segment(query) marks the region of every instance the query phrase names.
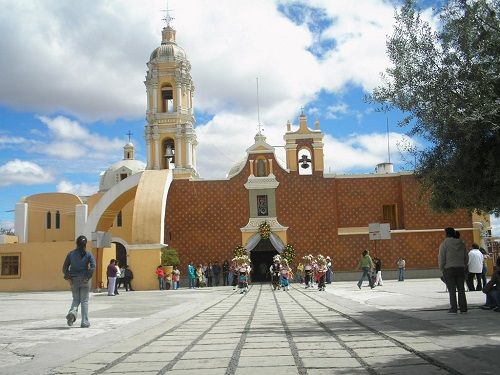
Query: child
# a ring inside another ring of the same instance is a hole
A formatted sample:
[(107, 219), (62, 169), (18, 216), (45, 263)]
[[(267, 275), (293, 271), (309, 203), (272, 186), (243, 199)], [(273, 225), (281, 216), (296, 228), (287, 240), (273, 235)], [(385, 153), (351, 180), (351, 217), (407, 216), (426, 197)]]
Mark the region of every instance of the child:
[(288, 266), (288, 263), (285, 258), (282, 262), (283, 263), (281, 269), (281, 286), (284, 292), (289, 290), (289, 276), (290, 270)]
[(273, 263), (270, 268), (271, 278), (272, 280), (273, 290), (279, 289), (280, 287), (280, 274), (282, 266), (280, 265), (281, 258), (278, 254), (273, 257)]
[(239, 282), (238, 287), (240, 290), (240, 294), (246, 293), (248, 290), (248, 276), (249, 272), (248, 267), (246, 263), (244, 263), (239, 267), (238, 272), (238, 280)]

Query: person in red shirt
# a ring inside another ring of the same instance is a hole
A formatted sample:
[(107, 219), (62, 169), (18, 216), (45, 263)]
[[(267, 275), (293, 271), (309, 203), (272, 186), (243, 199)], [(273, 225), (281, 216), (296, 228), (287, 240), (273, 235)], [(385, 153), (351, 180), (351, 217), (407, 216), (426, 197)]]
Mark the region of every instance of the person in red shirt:
[(156, 270), (155, 272), (158, 278), (159, 284), (159, 288), (160, 290), (164, 290), (165, 288), (165, 273), (163, 269), (162, 265), (159, 265)]

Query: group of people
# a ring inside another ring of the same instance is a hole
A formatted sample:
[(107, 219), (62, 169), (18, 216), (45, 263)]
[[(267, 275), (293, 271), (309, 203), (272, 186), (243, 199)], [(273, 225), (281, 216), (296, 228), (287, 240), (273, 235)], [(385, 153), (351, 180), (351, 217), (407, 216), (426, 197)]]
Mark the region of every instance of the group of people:
[(107, 288), (108, 292), (108, 296), (114, 296), (119, 294), (118, 289), (122, 284), (125, 287), (126, 291), (135, 291), (132, 287), (131, 282), (133, 278), (133, 272), (129, 269), (128, 265), (124, 265), (120, 268), (119, 261), (115, 259), (111, 259), (106, 271), (107, 278), (108, 282)]
[(221, 278), (223, 286), (229, 285), (228, 277), (230, 268), (229, 262), (226, 259), (221, 266), (218, 261), (210, 262), (206, 265), (200, 264), (196, 267), (192, 261), (188, 265), (187, 271), (188, 275), (189, 288), (212, 287), (221, 285)]
[(155, 270), (155, 274), (158, 280), (159, 290), (166, 290), (171, 288), (175, 290), (179, 288), (180, 276), (180, 271), (177, 266), (173, 266), (173, 269), (171, 273), (167, 272), (164, 268), (163, 265), (159, 265)]
[[(439, 267), (443, 275), (442, 279), (446, 283), (449, 294), (450, 304), (449, 313), (467, 313), (468, 309), (467, 300), (465, 292), (465, 283), (470, 291), (483, 291), (486, 295), (486, 303), (481, 307), (484, 309), (490, 309), (500, 313), (500, 287), (499, 283), (500, 275), (500, 258), (497, 258), (495, 270), (490, 281), (486, 283), (484, 254), (476, 243), (472, 244), (472, 249), (468, 252), (464, 242), (460, 237), (460, 233), (451, 227), (445, 228), (445, 238), (440, 245), (439, 250), (438, 259)], [(474, 286), (474, 277), (478, 282)]]
[(289, 291), (289, 279), (293, 278), (292, 272), (287, 260), (279, 255), (275, 255), (273, 258), (273, 262), (269, 269), (271, 275), (271, 279), (273, 290), (277, 290), (281, 289), (284, 291)]

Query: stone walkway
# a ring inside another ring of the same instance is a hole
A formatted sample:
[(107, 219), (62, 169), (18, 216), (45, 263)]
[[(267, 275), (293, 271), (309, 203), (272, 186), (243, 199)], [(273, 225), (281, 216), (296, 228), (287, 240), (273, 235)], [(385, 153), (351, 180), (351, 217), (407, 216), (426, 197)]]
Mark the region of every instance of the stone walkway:
[[(500, 337), (498, 333), (500, 314), (476, 309), (484, 300), (483, 293), (467, 293), (470, 309), (468, 314), (447, 314), (447, 294), (440, 280), (411, 280), (403, 283), (388, 281), (380, 288), (358, 290), (353, 282), (336, 283), (323, 292), (294, 285), (289, 292), (273, 292), (268, 285), (253, 284), (247, 294), (242, 295), (226, 287), (189, 290), (123, 293), (115, 299), (95, 295), (91, 302), (91, 329), (64, 327), (64, 320), (24, 319), (0, 322), (2, 332), (8, 332), (0, 341), (4, 360), (0, 357), (0, 374), (38, 373), (60, 374), (293, 374), (496, 374), (496, 357), (500, 351)], [(43, 297), (44, 293), (0, 295), (0, 314), (5, 301)], [(54, 305), (68, 304), (68, 293), (46, 293), (58, 301)], [(33, 335), (24, 345), (20, 337)]]

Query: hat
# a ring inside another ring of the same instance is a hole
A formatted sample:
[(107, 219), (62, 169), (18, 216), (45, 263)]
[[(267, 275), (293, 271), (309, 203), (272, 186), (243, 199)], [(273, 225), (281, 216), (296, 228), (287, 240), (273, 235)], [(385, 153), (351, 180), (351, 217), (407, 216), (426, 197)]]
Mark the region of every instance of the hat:
[(326, 259), (330, 260), (331, 259), (330, 256), (327, 256)]

